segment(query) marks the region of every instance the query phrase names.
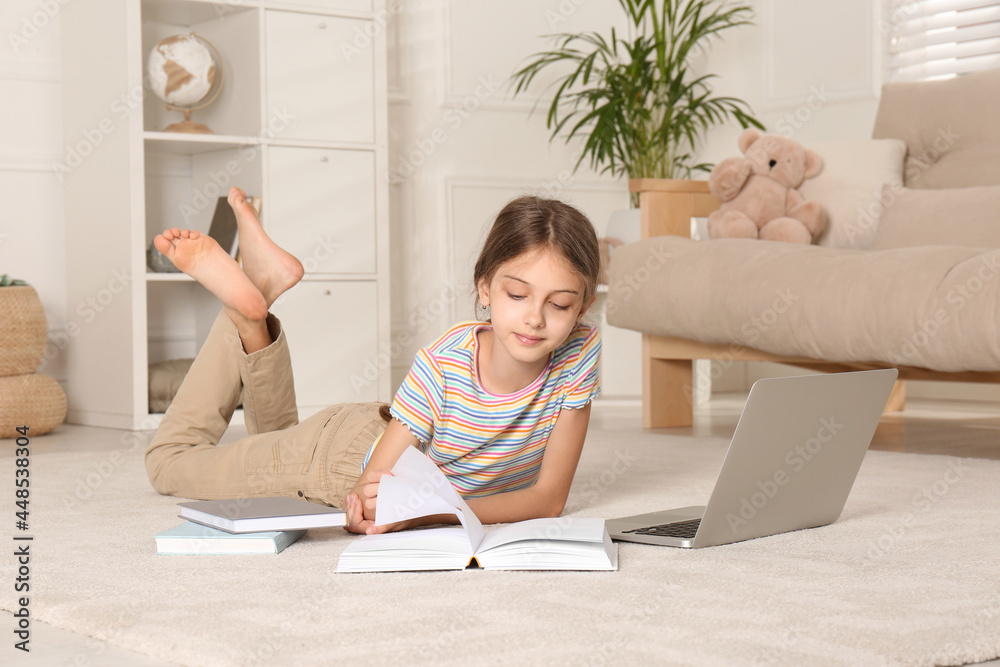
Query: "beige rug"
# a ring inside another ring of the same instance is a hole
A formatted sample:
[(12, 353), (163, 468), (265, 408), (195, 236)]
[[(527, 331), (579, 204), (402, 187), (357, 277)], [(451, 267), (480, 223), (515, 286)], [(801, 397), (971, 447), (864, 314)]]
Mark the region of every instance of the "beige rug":
[[(1000, 462), (870, 451), (840, 521), (827, 527), (699, 551), (621, 544), (618, 573), (467, 572), (334, 575), (338, 554), (353, 537), (338, 529), (312, 532), (278, 556), (165, 557), (155, 555), (154, 534), (177, 523), (175, 499), (156, 495), (146, 483), (141, 456), (144, 442), (135, 435), (106, 430), (103, 451), (80, 451), (74, 447), (81, 430), (65, 427), (33, 442), (31, 461), (31, 611), (37, 619), (96, 638), (81, 663), (99, 664), (103, 641), (181, 665), (329, 665), (335, 662), (449, 664), (918, 665), (961, 664), (1000, 657)], [(566, 511), (573, 515), (606, 517), (706, 501), (728, 442), (630, 430), (613, 432), (592, 429)], [(0, 441), (3, 531), (9, 553), (14, 521), (12, 441)], [(0, 607), (14, 610), (15, 563), (9, 554), (0, 559)]]

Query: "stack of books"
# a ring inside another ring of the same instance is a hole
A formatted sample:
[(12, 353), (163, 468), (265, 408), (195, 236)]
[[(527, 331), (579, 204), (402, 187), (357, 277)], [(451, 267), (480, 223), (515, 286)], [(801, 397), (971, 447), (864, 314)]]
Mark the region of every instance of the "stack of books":
[(304, 535), (309, 528), (346, 526), (347, 516), (343, 510), (289, 497), (261, 497), (251, 498), (201, 501), (180, 503), (180, 517), (187, 521), (155, 535), (157, 553), (167, 555), (197, 555), (278, 553)]

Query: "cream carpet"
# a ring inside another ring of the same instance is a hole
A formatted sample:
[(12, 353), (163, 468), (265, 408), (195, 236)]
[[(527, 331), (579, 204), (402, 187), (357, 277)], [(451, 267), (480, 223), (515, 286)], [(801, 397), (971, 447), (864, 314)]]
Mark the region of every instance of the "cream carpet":
[[(465, 572), (337, 575), (332, 572), (340, 552), (353, 537), (339, 529), (315, 530), (278, 556), (157, 557), (152, 535), (177, 523), (175, 499), (157, 495), (148, 485), (142, 465), (142, 438), (107, 430), (102, 451), (79, 451), (65, 427), (50, 436), (33, 439), (31, 462), (31, 612), (39, 620), (179, 665), (329, 665), (335, 662), (428, 664), (947, 665), (989, 660), (1000, 653), (1000, 462), (870, 451), (841, 518), (832, 526), (703, 550), (682, 550), (621, 543), (618, 573)], [(630, 430), (591, 430), (566, 511), (571, 515), (607, 517), (706, 501), (728, 442)], [(0, 440), (3, 534), (14, 532), (13, 442)], [(15, 563), (9, 554), (2, 558), (0, 607), (14, 610)], [(100, 665), (99, 641), (79, 658)]]

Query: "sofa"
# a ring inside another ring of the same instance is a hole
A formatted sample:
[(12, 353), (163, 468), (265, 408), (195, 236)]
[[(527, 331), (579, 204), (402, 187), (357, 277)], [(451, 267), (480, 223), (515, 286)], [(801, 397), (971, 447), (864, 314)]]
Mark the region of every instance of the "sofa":
[(692, 424), (693, 359), (773, 361), (826, 372), (895, 367), (901, 372), (886, 409), (903, 409), (906, 379), (1000, 383), (1000, 121), (1000, 69), (943, 80), (884, 84), (871, 139), (808, 145), (824, 157), (824, 172), (801, 187), (802, 195), (823, 205), (829, 226), (814, 246), (746, 239), (692, 240), (692, 218), (703, 218), (720, 205), (704, 181), (633, 179), (629, 189), (640, 193), (641, 241), (616, 247), (608, 267), (607, 323), (642, 333), (643, 423), (648, 429)]

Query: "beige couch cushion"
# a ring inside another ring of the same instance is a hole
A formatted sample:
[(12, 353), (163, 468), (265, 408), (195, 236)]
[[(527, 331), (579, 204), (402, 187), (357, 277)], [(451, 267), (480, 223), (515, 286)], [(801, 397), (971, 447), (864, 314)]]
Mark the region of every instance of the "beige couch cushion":
[(708, 343), (748, 347), (788, 356), (800, 356), (833, 362), (876, 362), (946, 371), (1000, 371), (1000, 251), (950, 246), (917, 247), (872, 251), (842, 250), (755, 240), (733, 239), (700, 242), (680, 237), (663, 236), (620, 247), (614, 253), (609, 272), (608, 323), (657, 335), (684, 337)]
[(978, 187), (932, 190), (885, 188), (882, 199), (886, 204), (882, 213), (872, 248), (879, 249), (927, 245), (957, 245), (984, 248), (1000, 248), (1000, 186)]
[(823, 169), (816, 177), (807, 179), (798, 189), (803, 198), (820, 203), (827, 216), (828, 226), (817, 241), (817, 245), (828, 247), (864, 249), (870, 247), (875, 235), (882, 206), (881, 198), (884, 186), (888, 184), (898, 188), (902, 186), (903, 166), (906, 153), (906, 144), (900, 139), (868, 140), (814, 143), (806, 145), (823, 158)]
[(897, 138), (906, 141), (908, 152), (904, 182), (906, 186), (918, 188), (948, 188), (984, 185), (1000, 185), (1000, 91), (1000, 68), (944, 80), (891, 83), (884, 85), (873, 131), (873, 138)]

